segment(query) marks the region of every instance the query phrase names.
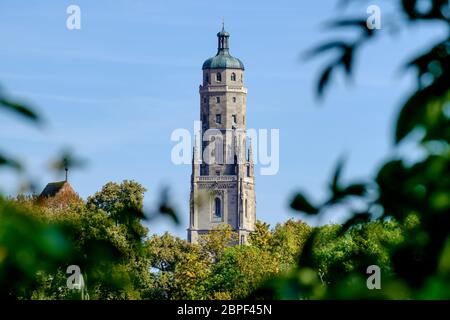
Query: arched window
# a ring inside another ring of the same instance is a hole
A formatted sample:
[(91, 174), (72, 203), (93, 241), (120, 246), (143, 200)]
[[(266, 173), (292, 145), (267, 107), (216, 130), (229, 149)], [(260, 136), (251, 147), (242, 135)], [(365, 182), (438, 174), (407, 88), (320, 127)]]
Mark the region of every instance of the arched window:
[(236, 74), (233, 72), (231, 75), (231, 81), (236, 81)]
[(223, 81), (222, 80), (221, 73), (219, 72), (217, 73), (216, 74), (216, 80), (219, 82)]
[(215, 198), (214, 205), (215, 211), (214, 209), (214, 214), (216, 218), (221, 218), (222, 214), (221, 209), (221, 200), (219, 198)]
[(205, 78), (205, 82), (208, 83), (209, 83), (209, 74), (206, 73)]

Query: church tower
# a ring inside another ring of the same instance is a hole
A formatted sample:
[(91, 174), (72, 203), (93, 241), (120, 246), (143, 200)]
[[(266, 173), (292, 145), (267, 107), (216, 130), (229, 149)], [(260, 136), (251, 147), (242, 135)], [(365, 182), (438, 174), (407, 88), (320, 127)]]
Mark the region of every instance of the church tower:
[(255, 230), (256, 213), (255, 184), (251, 142), (246, 136), (246, 100), (247, 90), (244, 84), (244, 65), (240, 60), (230, 55), (229, 48), (229, 33), (223, 29), (217, 34), (218, 40), (218, 51), (215, 56), (205, 61), (202, 68), (203, 72), (203, 83), (199, 86), (200, 100), (200, 112), (201, 128), (199, 145), (195, 144), (193, 152), (191, 181), (190, 224), (188, 230), (188, 242), (197, 243), (202, 234), (207, 233), (219, 224), (229, 224), (238, 235), (239, 243), (243, 244), (247, 243), (249, 233)]

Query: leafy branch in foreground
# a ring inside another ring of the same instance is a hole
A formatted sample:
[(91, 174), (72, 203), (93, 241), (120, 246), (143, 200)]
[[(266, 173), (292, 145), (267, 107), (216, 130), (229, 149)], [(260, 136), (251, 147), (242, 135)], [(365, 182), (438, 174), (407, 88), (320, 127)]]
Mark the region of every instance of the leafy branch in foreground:
[[(6, 96), (0, 87), (0, 111), (2, 110), (9, 111), (22, 117), (29, 120), (35, 124), (40, 124), (42, 121), (41, 117), (30, 107), (13, 100)], [(5, 166), (13, 169), (19, 171), (23, 169), (19, 161), (8, 156), (4, 154), (0, 153), (0, 167)]]
[[(291, 203), (293, 209), (308, 215), (321, 215), (325, 209), (337, 204), (343, 204), (351, 209), (352, 215), (343, 226), (339, 236), (345, 239), (352, 230), (364, 230), (371, 220), (398, 221), (401, 225), (408, 226), (411, 219), (418, 222), (412, 227), (404, 227), (405, 235), (403, 240), (394, 245), (386, 246), (392, 266), (392, 272), (385, 275), (383, 288), (380, 292), (368, 290), (365, 286), (365, 274), (363, 269), (349, 270), (333, 281), (325, 283), (319, 280), (320, 272), (313, 263), (313, 245), (317, 240), (317, 232), (312, 233), (300, 257), (297, 270), (291, 278), (282, 279), (284, 286), (269, 285), (264, 287), (271, 297), (285, 297), (289, 289), (289, 297), (306, 298), (361, 298), (365, 297), (380, 298), (450, 298), (450, 112), (450, 39), (448, 31), (446, 36), (406, 64), (406, 68), (416, 70), (417, 88), (405, 101), (396, 120), (394, 143), (398, 147), (407, 137), (411, 137), (417, 148), (422, 151), (422, 158), (411, 163), (411, 159), (395, 157), (385, 162), (377, 172), (373, 181), (342, 186), (339, 181), (342, 164), (338, 164), (335, 174), (331, 181), (329, 199), (320, 204), (313, 203), (302, 193), (297, 194)], [(343, 28), (352, 28), (360, 31), (358, 37), (352, 41), (338, 39), (318, 46), (307, 53), (307, 57), (314, 56), (330, 51), (338, 51), (337, 58), (327, 65), (319, 78), (317, 89), (318, 97), (323, 96), (333, 76), (340, 68), (348, 78), (354, 71), (354, 59), (360, 48), (382, 34), (379, 30), (368, 30), (364, 19), (355, 20), (345, 19), (333, 22), (329, 26)], [(449, 32), (450, 24), (448, 9), (448, 1), (440, 0), (429, 1), (428, 11), (423, 11), (416, 0), (398, 0), (398, 20), (404, 22), (405, 26), (422, 23), (440, 22)], [(372, 253), (366, 252), (357, 257), (362, 266), (368, 267), (373, 261)], [(366, 207), (358, 211), (351, 208), (355, 198)], [(297, 290), (292, 292), (293, 285)]]

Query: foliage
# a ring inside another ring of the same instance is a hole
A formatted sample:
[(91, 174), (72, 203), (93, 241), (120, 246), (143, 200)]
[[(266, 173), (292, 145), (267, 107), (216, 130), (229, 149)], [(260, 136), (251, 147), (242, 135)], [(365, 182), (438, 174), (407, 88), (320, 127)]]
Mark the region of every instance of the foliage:
[(0, 198), (0, 298), (30, 297), (30, 290), (35, 285), (37, 272), (41, 270), (54, 270), (59, 265), (68, 260), (72, 252), (71, 243), (65, 238), (61, 225), (55, 223), (51, 224), (45, 221), (39, 216), (10, 201)]
[[(66, 284), (67, 279), (66, 268), (70, 265), (79, 265), (91, 299), (130, 299), (151, 298), (154, 291), (150, 271), (150, 263), (144, 245), (144, 237), (149, 233), (142, 223), (145, 216), (143, 209), (143, 195), (146, 189), (134, 181), (125, 181), (120, 184), (110, 182), (89, 199), (87, 204), (73, 192), (60, 192), (54, 197), (42, 198), (20, 195), (15, 199), (4, 200), (0, 195), (0, 297), (16, 299), (80, 299), (79, 291), (68, 288)], [(29, 107), (12, 100), (0, 91), (0, 109), (10, 110), (38, 124), (42, 123), (42, 118)], [(178, 222), (177, 214), (172, 207), (165, 191), (162, 195), (158, 209), (149, 216), (153, 218), (160, 214), (170, 217), (173, 221)], [(65, 152), (60, 160), (53, 162), (53, 167), (59, 171), (82, 165), (82, 161)], [(20, 162), (0, 153), (0, 166), (6, 166), (18, 170), (22, 169)]]
[[(343, 161), (339, 162), (330, 183), (330, 196), (320, 204), (312, 203), (304, 193), (297, 194), (291, 202), (291, 207), (305, 214), (317, 215), (338, 204), (347, 206), (352, 212), (352, 216), (344, 225), (338, 236), (343, 239), (332, 243), (338, 246), (333, 250), (340, 254), (339, 244), (343, 245), (349, 235), (356, 232), (361, 233), (357, 245), (358, 250), (353, 257), (342, 257), (346, 262), (343, 270), (334, 268), (327, 274), (336, 280), (324, 290), (317, 289), (322, 285), (317, 279), (304, 282), (298, 277), (286, 281), (286, 285), (296, 285), (296, 297), (360, 298), (364, 297), (391, 298), (449, 298), (450, 279), (442, 271), (442, 265), (448, 265), (450, 258), (447, 247), (450, 240), (450, 133), (450, 118), (448, 114), (450, 75), (450, 35), (443, 38), (405, 65), (407, 69), (416, 70), (417, 88), (405, 101), (397, 117), (394, 142), (397, 147), (408, 137), (422, 153), (422, 158), (413, 161), (407, 157), (395, 157), (386, 161), (377, 172), (373, 181), (363, 183), (357, 182), (345, 185), (341, 181)], [(356, 40), (334, 40), (319, 46), (308, 53), (313, 56), (334, 49), (341, 53), (325, 68), (318, 82), (317, 93), (322, 96), (334, 73), (342, 67), (348, 77), (353, 73), (355, 52), (382, 33), (367, 28), (365, 20), (344, 19), (331, 23), (332, 27), (360, 29), (360, 33)], [(448, 12), (448, 1), (433, 0), (425, 11), (415, 0), (399, 1), (398, 22), (408, 25), (439, 22), (450, 28)], [(402, 236), (391, 234), (397, 240), (386, 247), (389, 256), (373, 247), (373, 240), (365, 235), (369, 221), (375, 218), (381, 221), (377, 228), (390, 229), (389, 221), (398, 221), (404, 230)], [(371, 264), (382, 263), (387, 260), (392, 261), (388, 272), (384, 272), (384, 289), (379, 292), (369, 292), (365, 286), (363, 269)], [(319, 232), (313, 232), (299, 261), (296, 273), (315, 271), (311, 263), (316, 255), (312, 244), (318, 242)], [(354, 198), (365, 205), (364, 210), (354, 210), (352, 206)], [(272, 294), (283, 296), (285, 288), (273, 286)], [(415, 216), (418, 223), (409, 229), (411, 216)], [(355, 261), (356, 265), (348, 263)]]
[[(319, 203), (314, 203), (301, 191), (291, 201), (291, 208), (308, 215), (319, 215), (337, 205), (346, 206), (353, 215), (345, 224), (312, 228), (300, 221), (289, 221), (274, 227), (259, 222), (255, 233), (250, 236), (251, 246), (229, 246), (238, 242), (229, 225), (222, 226), (205, 236), (199, 245), (193, 245), (167, 234), (146, 239), (147, 230), (144, 226), (143, 196), (145, 189), (136, 182), (109, 183), (84, 203), (78, 200), (66, 206), (60, 206), (61, 198), (37, 207), (32, 199), (0, 200), (0, 298), (69, 299), (77, 297), (66, 286), (66, 266), (73, 264), (80, 265), (91, 299), (236, 299), (245, 297), (291, 299), (349, 298), (450, 299), (450, 127), (449, 106), (450, 62), (450, 37), (448, 33), (405, 65), (406, 69), (416, 71), (417, 86), (404, 102), (397, 118), (393, 143), (399, 148), (407, 138), (421, 151), (422, 157), (417, 160), (397, 156), (387, 160), (369, 181), (342, 182), (343, 160), (339, 161), (329, 185), (329, 196)], [(354, 59), (361, 48), (381, 35), (377, 30), (368, 29), (364, 19), (340, 19), (329, 24), (334, 28), (353, 28), (360, 31), (354, 40), (333, 40), (315, 48), (307, 54), (313, 56), (332, 50), (338, 53), (336, 58), (325, 67), (318, 81), (317, 92), (320, 97), (324, 95), (334, 75), (341, 69), (349, 78), (354, 70)], [(430, 0), (428, 8), (423, 10), (416, 0), (397, 0), (399, 12), (396, 22), (408, 25), (439, 23), (449, 28), (448, 1)], [(37, 124), (43, 120), (30, 107), (14, 101), (0, 91), (0, 109), (11, 111)], [(366, 286), (366, 267), (375, 264), (381, 268), (383, 276), (382, 290), (368, 290)], [(167, 193), (163, 195), (157, 211), (178, 222), (176, 214), (169, 204)], [(0, 165), (21, 170), (19, 161), (0, 153)], [(69, 157), (65, 156), (66, 161), (54, 163), (61, 170)], [(357, 210), (352, 206), (355, 200), (364, 206)]]
[(103, 186), (102, 190), (96, 193), (87, 199), (87, 206), (102, 210), (108, 214), (113, 220), (117, 224), (123, 223), (130, 226), (135, 221), (143, 218), (143, 200), (146, 189), (139, 184), (133, 181), (125, 181), (120, 184), (110, 182)]
[(72, 206), (81, 205), (83, 202), (79, 195), (72, 190), (62, 190), (52, 197), (40, 197), (31, 200), (37, 202), (41, 206), (52, 210), (53, 211), (64, 211), (68, 209)]
[(161, 236), (153, 236), (146, 242), (146, 246), (151, 266), (154, 270), (152, 275), (153, 279), (152, 298), (157, 299), (201, 299), (205, 294), (204, 281), (209, 274), (211, 262), (206, 254), (202, 252), (199, 246), (190, 244), (184, 240), (174, 237), (167, 233)]
[(237, 234), (234, 232), (229, 224), (221, 224), (216, 227), (212, 229), (209, 233), (202, 236), (200, 240), (201, 245), (208, 254), (212, 261), (216, 262), (221, 259), (226, 247), (238, 244), (238, 239)]
[(388, 275), (391, 271), (391, 264), (388, 247), (397, 245), (403, 241), (403, 230), (395, 221), (389, 221), (383, 222), (375, 221), (370, 223), (364, 224), (353, 228), (342, 237), (340, 235), (342, 227), (338, 225), (325, 226), (320, 228), (319, 232), (314, 240), (313, 260), (319, 271), (319, 275), (323, 283), (328, 284), (336, 282), (347, 274), (353, 272), (360, 274), (365, 274), (368, 265), (378, 265)]
[[(2, 285), (1, 294), (14, 298), (65, 299), (76, 298), (73, 290), (68, 290), (66, 283), (67, 279), (66, 268), (70, 265), (78, 265), (81, 271), (91, 299), (141, 299), (149, 296), (151, 276), (149, 272), (149, 262), (142, 237), (147, 234), (147, 230), (142, 224), (142, 220), (135, 217), (120, 219), (120, 223), (112, 217), (124, 216), (123, 212), (116, 211), (116, 216), (109, 214), (96, 206), (77, 201), (63, 207), (45, 206), (41, 201), (38, 205), (33, 197), (20, 197), (16, 200), (4, 201), (0, 229), (3, 257), (0, 263), (0, 267), (5, 270), (0, 275), (2, 281), (10, 280), (17, 283)], [(144, 190), (139, 184), (133, 183), (131, 190)], [(116, 201), (115, 208), (126, 208), (126, 206)], [(130, 199), (125, 197), (120, 200), (130, 204)], [(10, 254), (19, 250), (22, 255)], [(28, 260), (16, 260), (22, 256)], [(129, 184), (123, 184), (127, 191)], [(103, 198), (100, 191), (97, 197)], [(22, 215), (29, 220), (21, 219)], [(136, 237), (137, 229), (140, 237)], [(138, 196), (134, 194), (133, 201)], [(14, 267), (21, 270), (14, 271)], [(25, 262), (29, 262), (29, 268)]]
[(275, 255), (270, 252), (251, 246), (234, 246), (226, 249), (220, 261), (213, 266), (211, 276), (209, 280), (209, 290), (210, 294), (209, 298), (213, 299), (218, 297), (220, 298), (241, 299), (245, 298), (251, 293), (268, 278), (280, 272), (280, 265)]
[[(67, 276), (66, 269), (68, 265), (78, 265), (82, 272), (90, 299), (240, 299), (250, 296), (263, 299), (267, 294), (256, 290), (263, 284), (278, 279), (277, 284), (286, 282), (287, 277), (297, 274), (296, 264), (303, 251), (308, 249), (310, 234), (317, 233), (312, 247), (313, 257), (307, 279), (320, 279), (327, 284), (337, 281), (348, 272), (362, 268), (360, 257), (366, 255), (385, 270), (390, 270), (389, 253), (382, 244), (396, 244), (402, 241), (403, 230), (396, 222), (372, 222), (359, 228), (352, 228), (345, 238), (340, 237), (341, 226), (334, 225), (313, 228), (301, 221), (290, 220), (271, 229), (270, 225), (257, 221), (257, 231), (251, 235), (251, 245), (243, 246), (235, 245), (238, 239), (229, 225), (219, 225), (215, 231), (203, 236), (199, 244), (191, 244), (167, 233), (161, 236), (154, 235), (148, 239), (129, 236), (129, 224), (117, 222), (112, 215), (92, 204), (74, 203), (62, 209), (37, 205), (33, 198), (20, 196), (17, 200), (4, 202), (9, 207), (19, 208), (44, 228), (56, 228), (60, 237), (71, 250), (63, 249), (60, 244), (56, 247), (63, 256), (45, 256), (42, 261), (53, 264), (43, 265), (34, 261), (27, 277), (20, 273), (9, 278), (20, 282), (2, 287), (2, 293), (12, 298), (53, 299), (78, 299), (77, 292), (66, 287)], [(5, 263), (0, 264), (9, 274), (18, 262)], [(412, 218), (405, 229), (412, 230), (418, 225)], [(48, 249), (46, 242), (41, 250), (27, 244), (31, 252)], [(7, 227), (13, 238), (17, 237), (17, 231)], [(280, 298), (290, 298), (295, 291), (291, 289), (289, 295), (279, 295)], [(9, 248), (14, 248), (15, 244), (2, 241)], [(35, 236), (30, 236), (24, 240), (33, 241)], [(100, 193), (95, 193), (100, 198), (105, 198)], [(142, 220), (137, 220), (142, 229)], [(312, 290), (321, 291), (311, 286)], [(0, 279), (8, 279), (4, 275)], [(123, 207), (116, 203), (116, 207)]]
[[(157, 298), (172, 299), (233, 299), (244, 298), (254, 290), (267, 278), (282, 271), (279, 262), (279, 255), (273, 253), (281, 249), (272, 247), (276, 242), (272, 242), (263, 248), (256, 246), (229, 246), (237, 243), (237, 238), (229, 225), (219, 225), (215, 231), (203, 236), (199, 244), (190, 244), (185, 241), (166, 234), (162, 236), (153, 236), (147, 243), (151, 263), (155, 271), (153, 275), (155, 279), (155, 293)], [(267, 230), (267, 236), (275, 239), (275, 235), (266, 224)], [(278, 225), (279, 230), (284, 228)]]
[[(42, 118), (30, 107), (7, 96), (0, 86), (0, 111), (4, 110), (9, 111), (15, 114), (20, 116), (25, 119), (29, 120), (35, 124), (39, 124), (42, 123)], [(0, 152), (0, 167), (4, 166), (18, 170), (23, 170), (21, 163), (16, 159), (12, 158), (7, 155)]]

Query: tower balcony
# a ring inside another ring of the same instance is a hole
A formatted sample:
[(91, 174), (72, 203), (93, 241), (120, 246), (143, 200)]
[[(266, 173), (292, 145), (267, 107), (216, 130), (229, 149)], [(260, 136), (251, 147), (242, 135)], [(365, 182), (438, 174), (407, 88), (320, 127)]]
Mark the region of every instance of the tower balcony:
[(201, 85), (200, 84), (199, 89), (200, 94), (207, 93), (229, 92), (234, 92), (243, 93), (247, 94), (247, 88), (241, 85), (217, 85), (213, 86), (211, 85), (207, 85), (205, 86)]
[(196, 175), (195, 180), (199, 182), (218, 181), (225, 181), (223, 182), (236, 181), (237, 179), (238, 178), (234, 175), (223, 175), (219, 176), (197, 176)]

